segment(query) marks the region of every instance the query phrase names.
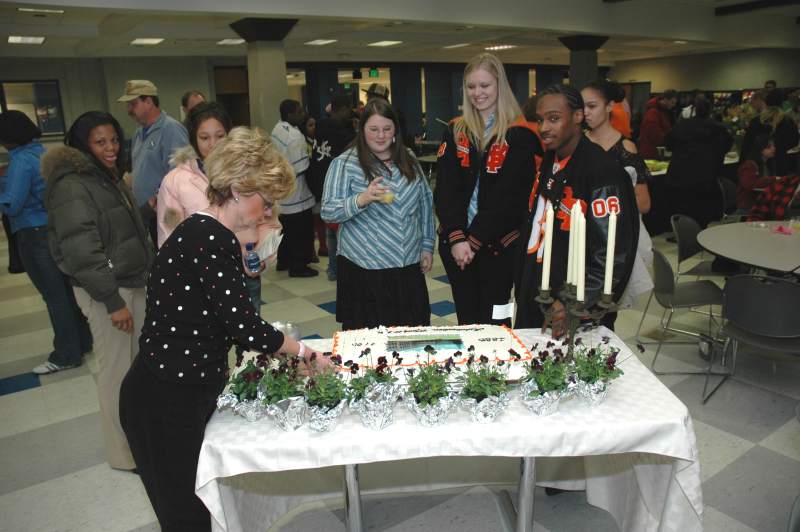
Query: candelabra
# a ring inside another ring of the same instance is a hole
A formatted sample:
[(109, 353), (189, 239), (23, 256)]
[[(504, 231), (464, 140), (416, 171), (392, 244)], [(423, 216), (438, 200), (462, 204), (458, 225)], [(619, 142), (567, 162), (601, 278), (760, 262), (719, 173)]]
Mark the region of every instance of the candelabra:
[[(595, 322), (599, 321), (608, 313), (618, 311), (618, 306), (614, 303), (612, 294), (603, 293), (600, 300), (595, 307), (590, 309), (586, 307), (586, 302), (577, 300), (577, 287), (572, 284), (565, 284), (559, 295), (559, 300), (564, 306), (566, 313), (566, 319), (567, 361), (572, 361), (576, 334), (582, 323), (588, 320)], [(551, 294), (551, 289), (540, 289), (539, 294), (534, 300), (539, 304), (545, 318), (545, 323), (551, 323), (555, 313), (552, 306), (555, 301)]]

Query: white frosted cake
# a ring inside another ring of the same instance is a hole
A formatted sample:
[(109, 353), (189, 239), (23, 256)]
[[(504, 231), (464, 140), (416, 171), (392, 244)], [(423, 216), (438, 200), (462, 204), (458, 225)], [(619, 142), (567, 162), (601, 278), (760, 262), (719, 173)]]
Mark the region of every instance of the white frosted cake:
[[(343, 362), (352, 361), (363, 367), (375, 365), (379, 356), (386, 356), (389, 365), (410, 368), (431, 362), (442, 364), (452, 357), (456, 365), (465, 364), (471, 355), (476, 360), (483, 356), (493, 363), (521, 362), (531, 360), (532, 354), (510, 328), (498, 325), (404, 327), (385, 327), (335, 332), (333, 340), (333, 355), (341, 356)], [(522, 364), (510, 364), (509, 378), (514, 379), (523, 374)], [(435, 352), (431, 353), (427, 347), (432, 348)]]

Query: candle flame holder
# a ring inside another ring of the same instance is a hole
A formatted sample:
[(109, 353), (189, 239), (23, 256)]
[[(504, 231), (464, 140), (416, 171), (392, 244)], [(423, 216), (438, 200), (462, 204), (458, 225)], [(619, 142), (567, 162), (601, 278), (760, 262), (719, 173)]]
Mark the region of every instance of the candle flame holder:
[[(613, 300), (613, 295), (603, 293), (601, 298), (593, 308), (587, 310), (585, 301), (577, 301), (577, 287), (572, 284), (565, 284), (563, 289), (559, 293), (559, 299), (566, 309), (567, 321), (566, 333), (567, 347), (566, 362), (572, 362), (576, 335), (581, 326), (585, 321), (598, 322), (608, 313), (616, 312), (619, 308)], [(553, 314), (552, 305), (555, 300), (551, 294), (551, 290), (540, 290), (535, 300), (538, 303), (547, 323), (552, 323)]]

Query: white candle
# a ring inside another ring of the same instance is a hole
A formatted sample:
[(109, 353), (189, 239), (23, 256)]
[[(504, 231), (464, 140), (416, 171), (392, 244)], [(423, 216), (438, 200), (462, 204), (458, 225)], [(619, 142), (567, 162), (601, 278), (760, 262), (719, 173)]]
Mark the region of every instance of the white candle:
[(579, 260), (579, 248), (580, 226), (579, 220), (581, 211), (580, 206), (576, 201), (573, 207), (571, 218), (571, 232), (574, 231), (573, 252), (572, 277), (572, 284), (576, 287), (578, 282)]
[(549, 288), (552, 248), (552, 240), (554, 220), (554, 213), (552, 204), (548, 200), (545, 212), (545, 233), (543, 245), (544, 247), (541, 290), (548, 290)]
[(570, 227), (569, 236), (568, 253), (567, 276), (567, 284), (573, 284), (573, 266), (575, 258), (574, 255), (574, 240), (575, 234), (573, 221), (574, 209), (574, 205), (570, 212)]
[(607, 248), (605, 267), (604, 286), (604, 294), (612, 295), (612, 279), (614, 259), (617, 221), (617, 212), (612, 212), (609, 216), (609, 224)]
[(585, 301), (585, 275), (586, 253), (586, 219), (581, 209), (578, 218), (579, 222), (578, 243), (578, 266), (577, 289), (577, 300), (581, 302)]

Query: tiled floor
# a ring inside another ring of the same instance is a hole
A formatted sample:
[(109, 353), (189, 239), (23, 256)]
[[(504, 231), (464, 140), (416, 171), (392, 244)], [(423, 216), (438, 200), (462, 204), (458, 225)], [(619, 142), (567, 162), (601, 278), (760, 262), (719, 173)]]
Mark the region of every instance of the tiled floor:
[[(6, 274), (6, 243), (0, 239), (0, 474), (0, 531), (155, 531), (159, 528), (137, 476), (112, 470), (105, 464), (93, 376), (97, 366), (91, 354), (81, 368), (39, 378), (28, 373), (51, 348), (52, 334), (42, 301), (26, 276)], [(795, 411), (800, 400), (800, 364), (766, 360), (745, 349), (740, 359), (737, 377), (724, 385), (706, 406), (700, 403), (701, 377), (665, 375), (661, 380), (687, 404), (693, 416), (701, 459), (706, 531), (743, 531), (784, 532), (793, 499), (800, 493), (800, 426)], [(365, 523), (368, 530), (392, 532), (426, 530), (480, 532), (503, 530), (494, 498), (484, 487), (474, 487), (422, 495), (386, 497), (367, 501)], [(265, 317), (296, 322), (304, 336), (328, 337), (338, 328), (334, 318), (335, 285), (322, 275), (312, 279), (289, 279), (285, 273), (269, 272), (264, 279)], [(539, 492), (536, 504), (537, 531), (617, 530), (609, 514), (588, 505), (582, 492), (547, 497)], [(301, 532), (344, 530), (342, 508), (321, 506), (287, 516), (281, 530)], [(451, 296), (441, 265), (437, 265), (428, 280), (433, 324), (455, 323)], [(665, 369), (695, 369), (703, 366), (695, 345), (665, 346), (658, 365)], [(652, 359), (653, 347), (639, 354), (632, 339), (644, 307), (644, 299), (635, 308), (619, 314), (617, 332), (648, 365)], [(682, 326), (698, 326), (703, 322), (700, 314), (683, 313), (676, 319)], [(661, 311), (654, 304), (645, 320), (645, 331), (653, 331)], [(675, 260), (674, 246), (658, 238), (655, 244)], [(324, 271), (326, 258), (317, 268)]]

